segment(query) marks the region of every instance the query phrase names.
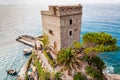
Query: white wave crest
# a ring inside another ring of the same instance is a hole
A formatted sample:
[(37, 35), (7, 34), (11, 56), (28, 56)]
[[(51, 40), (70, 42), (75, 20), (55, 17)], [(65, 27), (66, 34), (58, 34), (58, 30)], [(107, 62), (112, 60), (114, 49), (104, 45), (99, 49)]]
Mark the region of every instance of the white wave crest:
[(114, 67), (112, 66), (107, 66), (107, 68), (102, 72), (107, 73), (114, 73)]

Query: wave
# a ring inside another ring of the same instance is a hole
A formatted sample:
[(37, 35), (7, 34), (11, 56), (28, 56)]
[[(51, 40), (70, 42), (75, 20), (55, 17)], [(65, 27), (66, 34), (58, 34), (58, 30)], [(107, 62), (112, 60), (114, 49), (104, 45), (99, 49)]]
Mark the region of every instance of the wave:
[(115, 73), (114, 72), (114, 67), (110, 65), (111, 66), (107, 66), (107, 68), (102, 72), (109, 74)]

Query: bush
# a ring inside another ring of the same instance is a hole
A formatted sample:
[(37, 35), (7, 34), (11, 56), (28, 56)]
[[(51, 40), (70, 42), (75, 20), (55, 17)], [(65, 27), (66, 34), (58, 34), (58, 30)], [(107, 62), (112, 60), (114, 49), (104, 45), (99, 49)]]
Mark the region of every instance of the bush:
[(54, 76), (55, 80), (63, 80), (60, 78), (62, 74), (59, 72), (57, 72)]
[(97, 56), (95, 56), (90, 59), (90, 63), (94, 64), (94, 67), (98, 67), (96, 68), (100, 71), (101, 75), (104, 68), (105, 69), (106, 68), (105, 63)]
[(82, 44), (79, 42), (74, 42), (73, 45), (73, 47), (78, 49), (81, 48), (82, 48)]
[(100, 44), (101, 46), (101, 44), (106, 45), (115, 45), (117, 41), (116, 38), (111, 38), (113, 37), (109, 34), (102, 32), (91, 32), (84, 34), (82, 38), (83, 40), (83, 42), (91, 42), (96, 44)]
[(84, 76), (80, 73), (78, 73), (74, 75), (73, 79), (76, 80), (85, 80)]
[(102, 52), (113, 51), (120, 50), (120, 48), (116, 45), (117, 41), (117, 39), (112, 37), (112, 35), (102, 32), (90, 32), (85, 34), (84, 34), (82, 38), (83, 40), (83, 42), (87, 48), (85, 49), (85, 53), (98, 52)]
[(43, 37), (43, 39), (41, 40), (43, 43), (44, 48), (49, 44), (49, 40), (48, 35), (44, 34)]
[(90, 66), (86, 66), (86, 73), (92, 77), (93, 79), (98, 80), (102, 80), (102, 76), (100, 72), (99, 71), (95, 69)]
[(89, 61), (90, 57), (89, 55), (85, 54), (84, 56), (83, 54), (82, 60), (85, 61)]

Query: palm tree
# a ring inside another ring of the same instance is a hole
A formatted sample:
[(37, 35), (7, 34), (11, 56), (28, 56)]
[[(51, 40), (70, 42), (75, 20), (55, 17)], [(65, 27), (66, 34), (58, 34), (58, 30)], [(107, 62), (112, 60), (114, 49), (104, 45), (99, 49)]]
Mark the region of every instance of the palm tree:
[(68, 71), (68, 74), (71, 75), (72, 70), (76, 71), (77, 73), (77, 70), (80, 70), (80, 66), (82, 65), (82, 61), (80, 60), (80, 56), (78, 56), (78, 54), (74, 52), (75, 51), (71, 49), (73, 48), (66, 48), (68, 49), (63, 49), (60, 51), (59, 52), (58, 56), (57, 57), (57, 61), (60, 66), (61, 64), (61, 70), (66, 71)]

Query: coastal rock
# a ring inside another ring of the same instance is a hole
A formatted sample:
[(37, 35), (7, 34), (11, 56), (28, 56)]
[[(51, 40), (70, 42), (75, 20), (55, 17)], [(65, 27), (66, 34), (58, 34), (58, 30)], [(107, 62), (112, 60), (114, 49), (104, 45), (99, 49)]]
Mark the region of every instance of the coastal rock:
[(120, 80), (120, 75), (118, 74), (105, 74), (105, 75), (107, 79), (108, 80)]

